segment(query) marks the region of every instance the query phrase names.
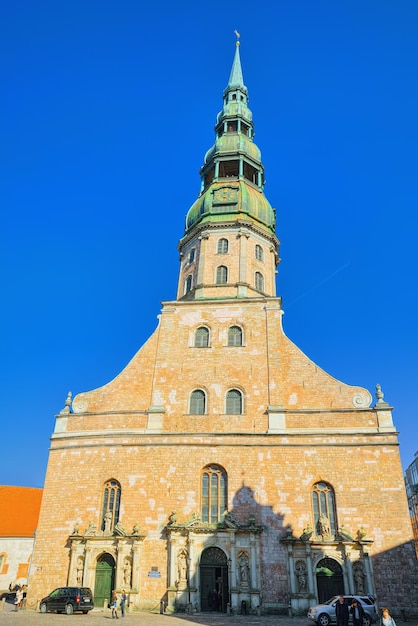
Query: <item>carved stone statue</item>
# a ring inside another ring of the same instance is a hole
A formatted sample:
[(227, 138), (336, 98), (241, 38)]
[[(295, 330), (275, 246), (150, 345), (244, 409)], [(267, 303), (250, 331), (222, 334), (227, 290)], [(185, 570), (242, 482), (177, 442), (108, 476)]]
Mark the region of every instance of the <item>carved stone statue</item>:
[(84, 535), (87, 536), (95, 536), (97, 531), (96, 525), (95, 525), (93, 521), (90, 521), (87, 528), (86, 529)]
[(297, 577), (299, 590), (300, 593), (305, 593), (306, 591), (307, 586), (306, 567), (305, 562), (301, 560), (298, 560), (295, 565), (295, 572)]
[(176, 515), (176, 511), (172, 511), (168, 518), (168, 524), (171, 525), (176, 523), (177, 519)]
[(308, 523), (306, 527), (305, 527), (301, 536), (300, 535), (300, 539), (304, 542), (308, 542), (311, 537), (313, 533), (313, 529), (311, 525)]
[(353, 569), (353, 574), (355, 583), (356, 593), (360, 595), (364, 593), (364, 576), (363, 571), (360, 565), (359, 565)]
[(119, 522), (115, 525), (115, 526), (114, 530), (117, 535), (121, 536), (125, 536), (128, 534), (126, 530), (123, 525)]
[(325, 542), (325, 540), (329, 540), (331, 536), (330, 529), (329, 518), (325, 515), (321, 513), (319, 517), (318, 524), (318, 533), (322, 538)]
[(138, 523), (134, 523), (136, 524), (134, 525), (132, 531), (132, 535), (137, 536), (139, 535), (139, 527)]
[(183, 582), (187, 580), (187, 575), (188, 571), (187, 562), (188, 553), (184, 550), (183, 550), (179, 553), (178, 558), (178, 571), (179, 581), (183, 581)]
[(129, 588), (131, 588), (131, 583), (132, 569), (131, 562), (129, 558), (126, 558), (125, 560), (123, 572), (124, 576), (123, 578), (124, 580), (124, 585), (128, 587)]
[(239, 572), (240, 584), (243, 586), (249, 586), (250, 582), (249, 561), (248, 557), (246, 553), (242, 553), (239, 557)]
[(76, 580), (77, 584), (82, 587), (83, 580), (84, 560), (82, 556), (79, 556), (77, 561)]
[(111, 532), (112, 513), (109, 511), (107, 511), (104, 516), (104, 533), (106, 534), (110, 534)]

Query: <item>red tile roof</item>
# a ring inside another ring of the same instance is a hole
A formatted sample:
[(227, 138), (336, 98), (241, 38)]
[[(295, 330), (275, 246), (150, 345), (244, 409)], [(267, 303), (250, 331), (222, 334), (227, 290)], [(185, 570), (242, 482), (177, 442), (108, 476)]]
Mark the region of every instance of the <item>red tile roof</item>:
[(0, 486), (0, 537), (32, 537), (37, 527), (42, 497), (43, 489), (39, 488), (22, 487), (14, 486)]

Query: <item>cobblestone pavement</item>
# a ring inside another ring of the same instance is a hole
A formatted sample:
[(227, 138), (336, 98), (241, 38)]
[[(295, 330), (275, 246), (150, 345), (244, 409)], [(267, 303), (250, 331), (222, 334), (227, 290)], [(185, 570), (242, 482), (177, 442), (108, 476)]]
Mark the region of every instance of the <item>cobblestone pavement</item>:
[[(123, 621), (123, 626), (267, 626), (314, 626), (313, 622), (304, 617), (271, 616), (239, 615), (212, 614), (204, 613), (193, 615), (178, 614), (174, 615), (163, 615), (156, 613), (135, 612), (127, 614)], [(0, 626), (100, 626), (111, 626), (112, 620), (110, 611), (94, 610), (87, 615), (75, 614), (70, 616), (52, 613), (42, 614), (33, 610), (21, 610), (16, 612), (13, 605), (5, 603), (3, 611), (0, 604)], [(396, 619), (397, 626), (415, 626), (418, 622), (414, 619), (406, 623)]]

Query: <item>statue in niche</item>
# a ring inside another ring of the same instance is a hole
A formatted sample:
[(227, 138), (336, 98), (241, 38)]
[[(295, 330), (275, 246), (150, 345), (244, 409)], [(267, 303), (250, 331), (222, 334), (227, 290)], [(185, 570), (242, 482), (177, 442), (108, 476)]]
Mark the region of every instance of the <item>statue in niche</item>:
[(295, 565), (295, 572), (297, 577), (299, 590), (300, 593), (305, 593), (307, 587), (306, 566), (303, 560), (298, 560)]
[(83, 557), (79, 556), (77, 561), (76, 578), (77, 585), (82, 586), (83, 581), (84, 561)]
[(356, 593), (360, 595), (364, 594), (364, 576), (363, 571), (360, 565), (358, 565), (358, 566), (354, 568), (353, 573), (355, 583)]
[(249, 562), (248, 555), (244, 552), (240, 554), (238, 562), (239, 566), (239, 576), (241, 585), (245, 586), (249, 586), (250, 582), (250, 575)]
[(331, 537), (329, 519), (325, 514), (321, 513), (319, 517), (318, 524), (317, 523), (318, 529), (318, 534), (321, 536), (323, 541), (329, 540)]
[(188, 553), (184, 550), (183, 550), (179, 553), (178, 558), (178, 571), (179, 581), (187, 581), (188, 575), (187, 577), (188, 567), (187, 568)]
[(131, 583), (132, 569), (131, 562), (129, 558), (126, 558), (125, 561), (123, 571), (123, 575), (124, 585), (128, 587), (129, 588), (131, 588)]

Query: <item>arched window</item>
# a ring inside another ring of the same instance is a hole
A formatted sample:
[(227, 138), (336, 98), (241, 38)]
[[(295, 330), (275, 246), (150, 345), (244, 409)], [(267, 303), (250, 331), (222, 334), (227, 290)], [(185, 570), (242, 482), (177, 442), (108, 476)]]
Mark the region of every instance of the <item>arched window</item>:
[(195, 258), (195, 248), (192, 248), (189, 253), (188, 259), (188, 263), (190, 264), (194, 262)]
[(232, 389), (227, 392), (226, 396), (225, 413), (230, 415), (237, 414), (242, 414), (243, 410), (243, 397), (241, 391), (237, 389)]
[(228, 239), (224, 238), (222, 238), (218, 240), (217, 247), (217, 253), (220, 254), (224, 254), (228, 253), (229, 247), (229, 243)]
[(205, 414), (206, 410), (206, 395), (204, 391), (200, 389), (197, 389), (191, 392), (190, 399), (189, 414), (201, 415)]
[(259, 272), (255, 272), (255, 288), (259, 291), (264, 292), (264, 279), (263, 275)]
[(324, 539), (331, 539), (335, 537), (336, 533), (336, 519), (335, 496), (333, 488), (329, 484), (322, 482), (317, 482), (312, 489), (312, 502), (314, 521), (314, 526), (316, 534)]
[(216, 274), (216, 284), (226, 284), (228, 280), (228, 268), (222, 265), (217, 267)]
[(262, 247), (258, 244), (256, 244), (255, 249), (255, 258), (260, 261), (264, 261), (264, 251)]
[(203, 522), (212, 523), (216, 523), (220, 521), (224, 512), (227, 510), (227, 476), (225, 470), (221, 467), (217, 465), (211, 465), (203, 468), (201, 479), (201, 518)]
[(192, 275), (190, 275), (186, 278), (185, 285), (185, 294), (189, 293), (191, 291), (192, 287)]
[(195, 337), (194, 346), (197, 347), (208, 347), (209, 345), (209, 330), (205, 327), (200, 327), (196, 329), (195, 333)]
[(230, 346), (242, 346), (242, 329), (238, 326), (231, 326), (228, 331), (228, 341), (227, 345)]
[(110, 532), (118, 522), (119, 518), (121, 494), (121, 488), (120, 483), (112, 479), (105, 483), (104, 487), (103, 500), (102, 513), (101, 530)]

